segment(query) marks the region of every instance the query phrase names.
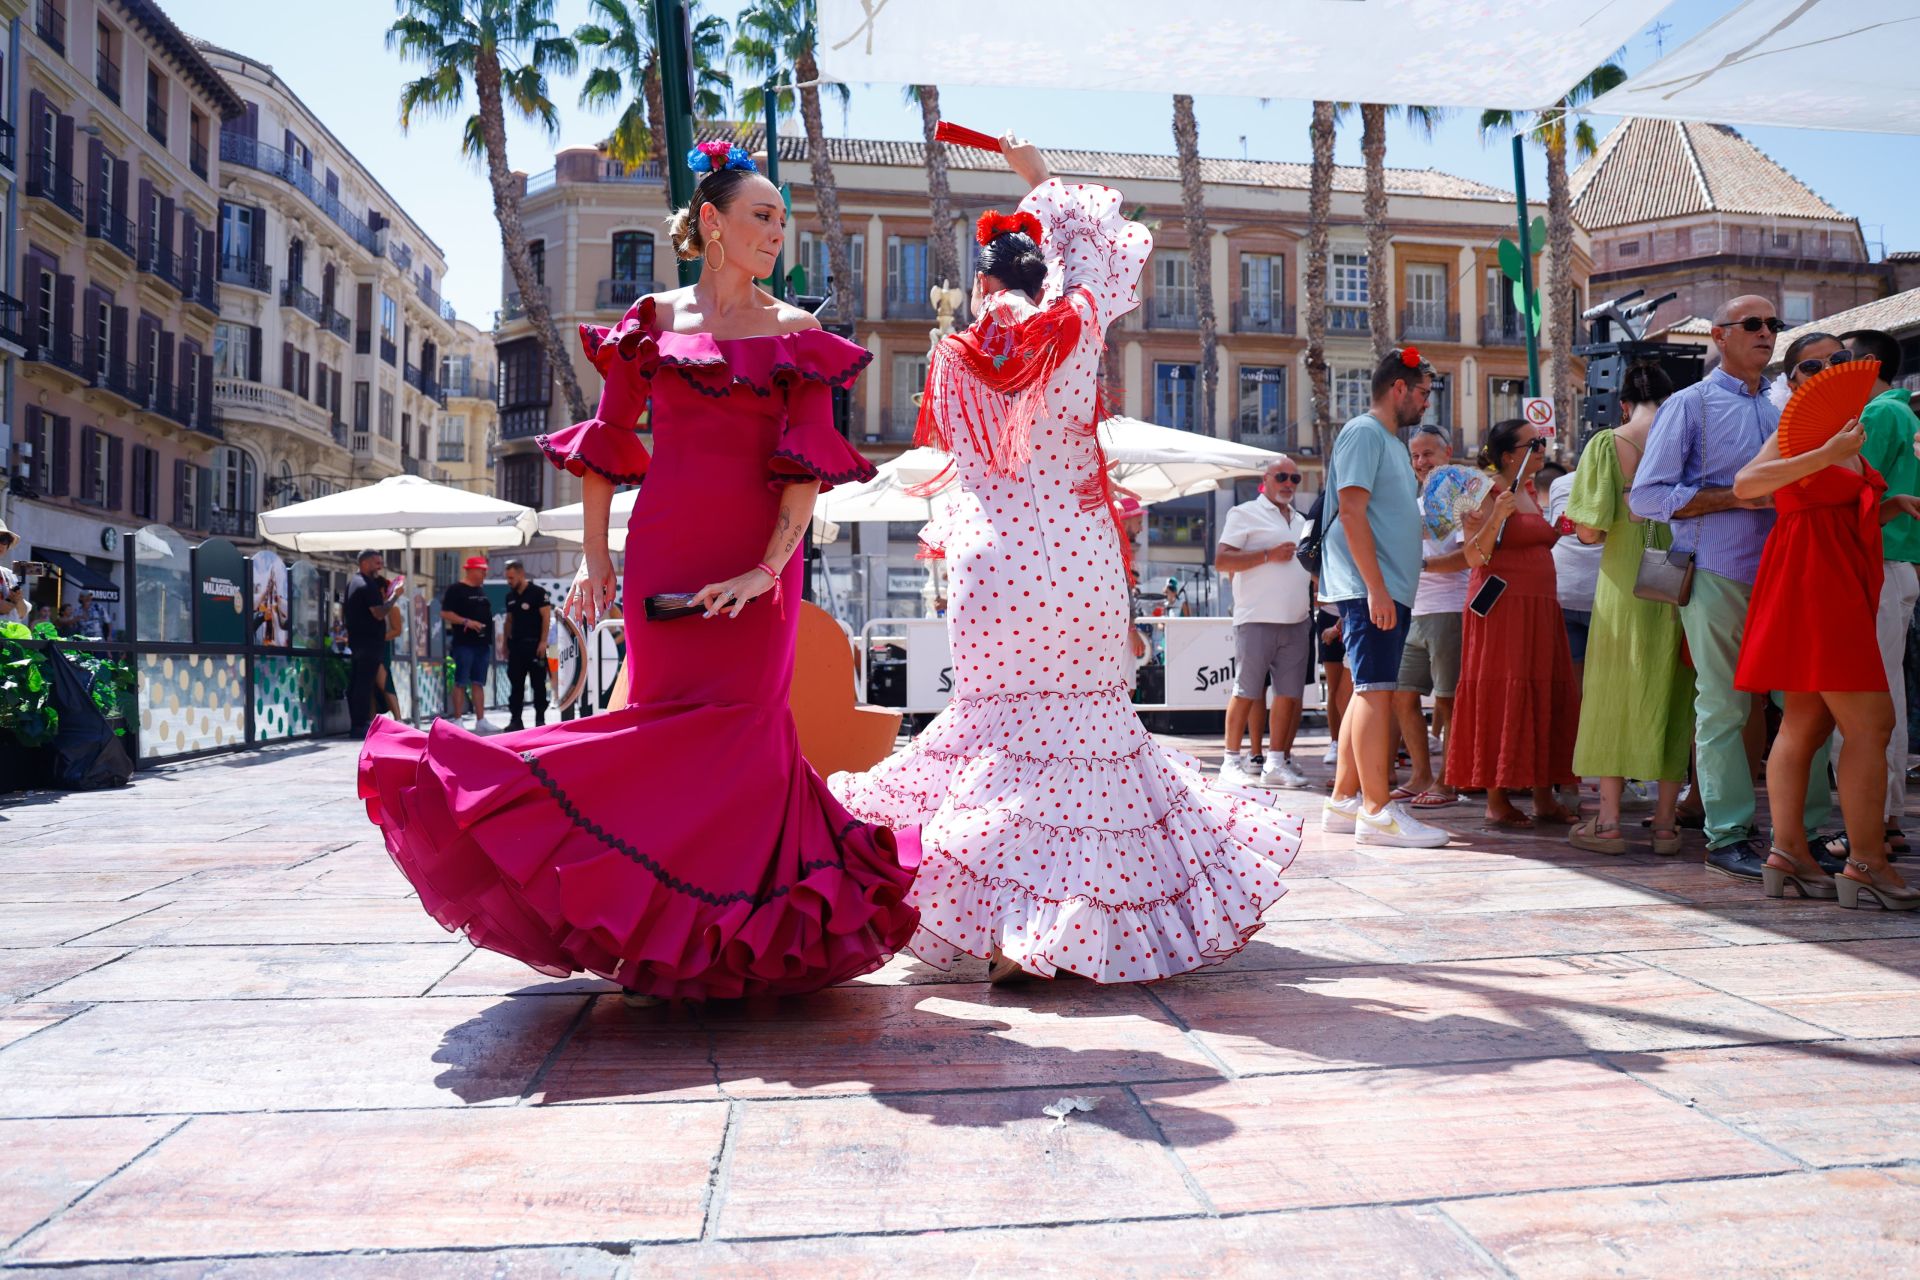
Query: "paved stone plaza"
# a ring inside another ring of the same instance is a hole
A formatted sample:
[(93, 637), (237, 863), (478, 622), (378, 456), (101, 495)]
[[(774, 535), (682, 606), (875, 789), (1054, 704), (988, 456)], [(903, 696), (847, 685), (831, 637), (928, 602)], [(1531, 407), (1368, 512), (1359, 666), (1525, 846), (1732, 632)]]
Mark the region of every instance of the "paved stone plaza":
[[(1349, 838), (1309, 835), (1267, 929), (1231, 964), (1145, 989), (1076, 981), (990, 990), (979, 962), (945, 975), (903, 958), (862, 982), (784, 1004), (630, 1011), (599, 981), (553, 981), (448, 935), (420, 911), (352, 794), (351, 746), (300, 745), (140, 774), (130, 793), (13, 797), (0, 807), (0, 1275), (195, 1277), (894, 1276), (1874, 1276), (1912, 1273), (1920, 1256), (1920, 917), (1773, 901), (1682, 860), (1575, 854), (1556, 839), (1490, 835), (1467, 805), (1440, 814), (1463, 838), (1442, 851), (1354, 851)], [(1044, 1110), (1066, 1096), (1095, 1103), (1058, 1121)]]

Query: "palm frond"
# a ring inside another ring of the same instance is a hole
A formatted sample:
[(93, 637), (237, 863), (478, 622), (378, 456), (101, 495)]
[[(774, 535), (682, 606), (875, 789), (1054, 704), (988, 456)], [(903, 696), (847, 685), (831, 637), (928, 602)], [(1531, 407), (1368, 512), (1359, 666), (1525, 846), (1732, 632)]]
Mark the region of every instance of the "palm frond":
[(655, 142), (646, 117), (646, 105), (643, 99), (637, 97), (630, 101), (617, 119), (615, 126), (605, 143), (608, 156), (629, 170), (654, 158)]
[(464, 81), (457, 67), (449, 65), (404, 84), (399, 99), (400, 126), (404, 132), (410, 129), (416, 115), (430, 119), (451, 114), (459, 108), (464, 97)]
[(578, 100), (581, 107), (600, 108), (615, 106), (626, 99), (623, 77), (619, 71), (611, 67), (601, 66), (590, 71), (583, 81)]
[(1483, 111), (1479, 119), (1478, 128), (1483, 144), (1491, 141), (1494, 135), (1513, 132), (1517, 127), (1516, 113), (1510, 110), (1500, 109), (1488, 109)]
[(542, 37), (533, 42), (526, 66), (543, 74), (571, 75), (576, 71), (579, 61), (578, 50), (570, 38), (557, 34)]
[(481, 117), (476, 113), (468, 117), (463, 127), (462, 138), (462, 154), (471, 159), (480, 160), (486, 151)]
[(1401, 113), (1409, 127), (1421, 134), (1430, 142), (1434, 139), (1438, 125), (1453, 113), (1449, 108), (1419, 105), (1407, 105), (1396, 109)]

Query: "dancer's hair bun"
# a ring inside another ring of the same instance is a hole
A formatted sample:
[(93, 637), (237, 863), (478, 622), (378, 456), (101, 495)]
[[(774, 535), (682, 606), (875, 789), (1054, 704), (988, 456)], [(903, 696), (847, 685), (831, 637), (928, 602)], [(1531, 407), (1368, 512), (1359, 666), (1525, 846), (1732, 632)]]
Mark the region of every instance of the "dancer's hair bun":
[(993, 277), (1009, 288), (1018, 290), (1037, 300), (1043, 291), (1046, 274), (1046, 262), (1043, 254), (1032, 237), (1022, 232), (1008, 232), (994, 236), (980, 250), (978, 272)]

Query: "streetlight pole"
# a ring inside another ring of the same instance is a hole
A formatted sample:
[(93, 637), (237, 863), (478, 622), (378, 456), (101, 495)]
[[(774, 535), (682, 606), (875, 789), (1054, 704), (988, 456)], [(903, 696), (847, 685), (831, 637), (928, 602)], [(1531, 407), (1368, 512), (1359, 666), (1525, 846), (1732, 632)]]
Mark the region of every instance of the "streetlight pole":
[[(695, 180), (684, 159), (693, 146), (691, 62), (686, 0), (653, 0), (651, 7), (654, 45), (658, 54), (667, 135), (662, 159), (672, 208), (677, 209), (689, 206)], [(679, 261), (679, 284), (692, 285), (699, 277), (699, 261)]]
[[(769, 76), (762, 89), (764, 104), (764, 133), (767, 157), (765, 175), (786, 201), (786, 193), (781, 186), (779, 171), (777, 123), (778, 114), (777, 91), (778, 72)], [(786, 295), (784, 244), (781, 253), (777, 255), (771, 286), (774, 297), (784, 299)], [(790, 205), (786, 211), (790, 220), (791, 212)]]

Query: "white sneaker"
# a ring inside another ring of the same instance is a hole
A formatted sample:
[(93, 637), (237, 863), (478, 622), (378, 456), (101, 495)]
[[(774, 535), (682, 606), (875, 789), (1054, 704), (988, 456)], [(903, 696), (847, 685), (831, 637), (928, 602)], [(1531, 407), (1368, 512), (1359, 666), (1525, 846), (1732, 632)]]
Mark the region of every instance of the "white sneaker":
[(1620, 806), (1623, 811), (1647, 811), (1655, 807), (1657, 785), (1629, 779), (1624, 786)]
[(1338, 753), (1337, 743), (1331, 743), (1322, 758), (1322, 763), (1331, 766), (1337, 765)]
[(1390, 803), (1377, 813), (1369, 814), (1362, 808), (1355, 812), (1355, 844), (1413, 848), (1440, 848), (1451, 842), (1450, 832), (1415, 819), (1397, 803)]
[(499, 727), (494, 725), (483, 717), (476, 717), (471, 732), (477, 736), (490, 736), (502, 731)]
[(1335, 834), (1348, 834), (1356, 832), (1356, 818), (1362, 808), (1362, 797), (1359, 792), (1345, 800), (1336, 800), (1330, 797), (1323, 802), (1321, 824), (1323, 832)]
[(1257, 785), (1257, 772), (1252, 766), (1249, 752), (1243, 752), (1223, 756), (1218, 769), (1218, 780), (1221, 785), (1250, 787)]
[(1430, 755), (1434, 757), (1438, 757), (1442, 754), (1443, 748), (1443, 742), (1440, 736), (1429, 734), (1428, 739), (1428, 743)]
[(1306, 777), (1289, 757), (1277, 757), (1269, 755), (1261, 774), (1260, 782), (1262, 786), (1295, 790), (1308, 788), (1309, 783)]

